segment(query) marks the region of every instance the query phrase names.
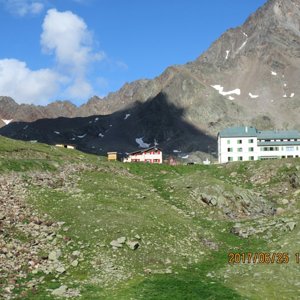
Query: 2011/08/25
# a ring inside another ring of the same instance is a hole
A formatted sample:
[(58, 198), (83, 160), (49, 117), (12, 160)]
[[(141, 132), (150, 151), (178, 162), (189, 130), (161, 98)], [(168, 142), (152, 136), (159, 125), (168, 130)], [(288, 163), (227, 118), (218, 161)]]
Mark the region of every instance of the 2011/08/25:
[[(237, 253), (231, 252), (229, 253), (228, 254), (228, 263), (231, 264), (247, 264), (245, 263), (252, 264), (250, 263), (257, 264), (287, 264), (290, 262), (290, 258), (289, 253), (283, 252), (274, 253), (266, 252), (260, 252), (254, 253), (250, 252), (246, 253)], [(300, 253), (295, 253), (295, 261), (298, 265), (300, 262)]]

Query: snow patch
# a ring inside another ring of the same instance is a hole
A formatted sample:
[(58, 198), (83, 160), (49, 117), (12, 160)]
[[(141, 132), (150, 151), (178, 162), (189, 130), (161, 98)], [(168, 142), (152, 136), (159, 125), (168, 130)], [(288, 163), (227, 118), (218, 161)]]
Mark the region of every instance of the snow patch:
[(287, 95), (285, 94), (284, 93), (283, 98), (287, 98)]
[(180, 153), (182, 151), (178, 150), (174, 149), (176, 150), (173, 150), (173, 153)]
[(98, 136), (102, 138), (105, 136), (101, 133), (99, 133)]
[(235, 100), (235, 98), (231, 96), (229, 96), (228, 99), (231, 100)]
[(287, 85), (288, 84), (284, 83), (284, 87), (287, 87)]
[(149, 148), (150, 146), (150, 144), (146, 143), (143, 141), (143, 137), (139, 138), (137, 138), (135, 139), (136, 143), (140, 146), (138, 147), (145, 148)]
[(22, 129), (25, 130), (28, 128), (28, 125), (27, 125)]
[(72, 138), (71, 139), (71, 140), (75, 140), (77, 138), (74, 137)]
[(88, 134), (83, 134), (85, 135), (77, 136), (77, 137), (82, 139), (83, 138)]
[(187, 155), (183, 156), (180, 158), (185, 159), (189, 158), (189, 155)]
[(277, 73), (273, 71), (271, 71), (271, 75), (276, 76), (277, 76)]
[(127, 120), (128, 116), (129, 118), (131, 114), (126, 114), (124, 118), (124, 120)]
[(60, 132), (56, 131), (53, 132), (58, 135), (60, 134)]
[(224, 96), (234, 94), (239, 95), (241, 94), (241, 90), (240, 89), (236, 89), (231, 91), (225, 92), (223, 91), (224, 89), (225, 88), (220, 85), (211, 85), (211, 87), (212, 87), (216, 90), (220, 92), (218, 93)]
[(242, 32), (244, 36), (248, 38), (248, 35), (244, 32)]
[(245, 46), (247, 44), (247, 40), (245, 41), (244, 41), (242, 45), (238, 48), (237, 53), (241, 51)]
[(295, 93), (291, 93), (290, 98), (293, 98), (295, 95)]
[(250, 98), (254, 99), (259, 97), (259, 95), (253, 95), (250, 91), (249, 94)]
[(226, 55), (225, 59), (227, 60), (229, 56), (230, 50), (226, 50)]
[(13, 119), (10, 120), (4, 119), (1, 120), (7, 125), (13, 121)]
[(99, 119), (97, 116), (94, 121), (95, 122), (97, 122)]

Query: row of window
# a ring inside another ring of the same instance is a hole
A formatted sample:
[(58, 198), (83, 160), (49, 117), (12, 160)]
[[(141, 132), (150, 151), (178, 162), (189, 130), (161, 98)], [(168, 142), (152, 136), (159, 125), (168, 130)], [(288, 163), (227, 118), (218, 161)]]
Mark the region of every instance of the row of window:
[(279, 142), (294, 141), (300, 141), (300, 139), (262, 139), (257, 141), (262, 142)]
[[(260, 147), (260, 150), (263, 151), (279, 151), (280, 149), (281, 148), (281, 151), (284, 151), (284, 147), (272, 147), (272, 146), (270, 147)], [(296, 151), (294, 150), (298, 151), (299, 149), (299, 147), (298, 146), (294, 147), (296, 146), (286, 146), (285, 149), (287, 151)]]
[[(276, 157), (277, 156), (273, 157), (258, 157), (259, 160), (266, 160), (273, 159), (277, 159), (280, 157)], [(297, 158), (300, 156), (298, 155), (294, 155), (296, 156), (290, 155), (286, 155), (288, 156), (281, 156), (281, 158), (293, 158), (293, 157)], [(248, 159), (249, 161), (253, 161), (254, 160), (254, 156), (249, 156)], [(236, 159), (239, 161), (243, 161), (244, 160), (242, 156), (240, 156)], [(228, 157), (228, 162), (231, 162), (235, 159), (232, 157)], [(246, 158), (245, 161), (247, 160)]]
[[(255, 160), (254, 159), (254, 156), (249, 156), (248, 160), (251, 161)], [(241, 156), (240, 155), (237, 159), (239, 160), (237, 161), (243, 161), (243, 157)], [(233, 161), (233, 157), (228, 157), (228, 162), (229, 162)]]
[[(239, 139), (237, 140), (237, 144), (242, 144), (243, 142), (243, 140)], [(248, 139), (248, 143), (254, 143), (254, 139)], [(231, 140), (229, 138), (227, 141), (227, 144), (231, 144)]]
[[(260, 147), (260, 151), (280, 151), (278, 150), (285, 151), (298, 151), (299, 149), (299, 147), (297, 146), (286, 146), (284, 150), (284, 147), (273, 146), (269, 146), (267, 147)], [(254, 152), (254, 147), (248, 147), (248, 152)], [(237, 152), (241, 152), (246, 151), (242, 149), (244, 148), (239, 147), (238, 149), (237, 147)], [(234, 152), (234, 148), (227, 148), (227, 152)]]
[[(249, 147), (248, 150), (249, 152), (253, 152), (254, 151), (254, 147)], [(227, 152), (233, 152), (233, 148), (227, 148)], [(239, 152), (243, 152), (243, 148), (237, 148), (238, 153)]]

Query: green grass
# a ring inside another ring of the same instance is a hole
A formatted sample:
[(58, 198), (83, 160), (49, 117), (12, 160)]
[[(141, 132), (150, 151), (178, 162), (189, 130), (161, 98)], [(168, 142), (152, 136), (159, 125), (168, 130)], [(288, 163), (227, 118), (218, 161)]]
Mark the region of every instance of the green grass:
[[(268, 201), (283, 196), (279, 193), (268, 197), (268, 191), (286, 183), (289, 174), (299, 166), (299, 160), (276, 161), (264, 161), (205, 166), (200, 165), (186, 166), (176, 166), (141, 164), (108, 163), (105, 158), (84, 154), (76, 150), (60, 149), (36, 143), (18, 142), (0, 137), (0, 173), (21, 172), (29, 187), (30, 196), (27, 200), (41, 215), (46, 213), (51, 220), (65, 222), (57, 242), (65, 255), (61, 260), (67, 263), (67, 257), (75, 250), (80, 250), (84, 258), (77, 267), (69, 268), (65, 274), (56, 279), (53, 275), (36, 274), (33, 278), (45, 277), (44, 282), (38, 288), (21, 295), (22, 289), (14, 291), (20, 299), (53, 299), (48, 291), (64, 284), (81, 290), (81, 299), (274, 299), (280, 294), (286, 299), (296, 299), (298, 295), (297, 283), (300, 279), (299, 265), (292, 263), (287, 266), (273, 265), (228, 265), (228, 252), (290, 251), (291, 255), (299, 251), (300, 220), (297, 201), (300, 195), (294, 197), (294, 190), (287, 190), (287, 199), (295, 199), (295, 205), (290, 207), (284, 215), (265, 218), (264, 223), (281, 218), (291, 218), (299, 223), (293, 232), (285, 232), (271, 228), (272, 238), (266, 239), (263, 233), (245, 239), (233, 235), (230, 230), (237, 221), (226, 218), (220, 209), (199, 203), (191, 198), (191, 192), (197, 189), (201, 192), (216, 194), (219, 190), (232, 191), (236, 189), (251, 190), (259, 193), (264, 192)], [(68, 189), (44, 186), (40, 187), (30, 183), (31, 171), (51, 171), (54, 177), (67, 165), (77, 163), (98, 166), (97, 170), (87, 169), (66, 179), (70, 185)], [(114, 251), (108, 243), (119, 237), (125, 236), (129, 239), (135, 239), (136, 234), (141, 237), (140, 248), (134, 251), (125, 246)], [(267, 184), (257, 184), (249, 180), (255, 175), (264, 176), (272, 173)], [(258, 227), (262, 218), (239, 221), (246, 226)], [(218, 245), (218, 249), (214, 250), (205, 245), (204, 240), (208, 240)], [(28, 238), (16, 231), (9, 234), (20, 240)], [(107, 270), (107, 264), (111, 264), (115, 268)], [(66, 236), (71, 243), (63, 242)], [(166, 270), (171, 270), (170, 274), (165, 274)]]

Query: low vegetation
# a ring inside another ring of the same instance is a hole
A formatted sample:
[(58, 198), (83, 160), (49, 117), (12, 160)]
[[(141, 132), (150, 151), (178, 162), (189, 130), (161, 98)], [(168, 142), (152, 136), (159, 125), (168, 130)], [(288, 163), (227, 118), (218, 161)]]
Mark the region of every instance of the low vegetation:
[[(61, 149), (36, 143), (19, 142), (0, 137), (0, 299), (57, 299), (61, 298), (88, 299), (299, 299), (300, 259), (299, 237), (300, 233), (299, 215), (300, 203), (300, 159), (235, 163), (224, 165), (182, 165), (178, 166), (139, 164), (108, 163), (105, 158), (84, 154), (75, 150)], [(288, 253), (288, 262), (281, 258), (279, 253)], [(229, 253), (240, 253), (231, 257)], [(254, 253), (264, 253), (256, 257)]]

